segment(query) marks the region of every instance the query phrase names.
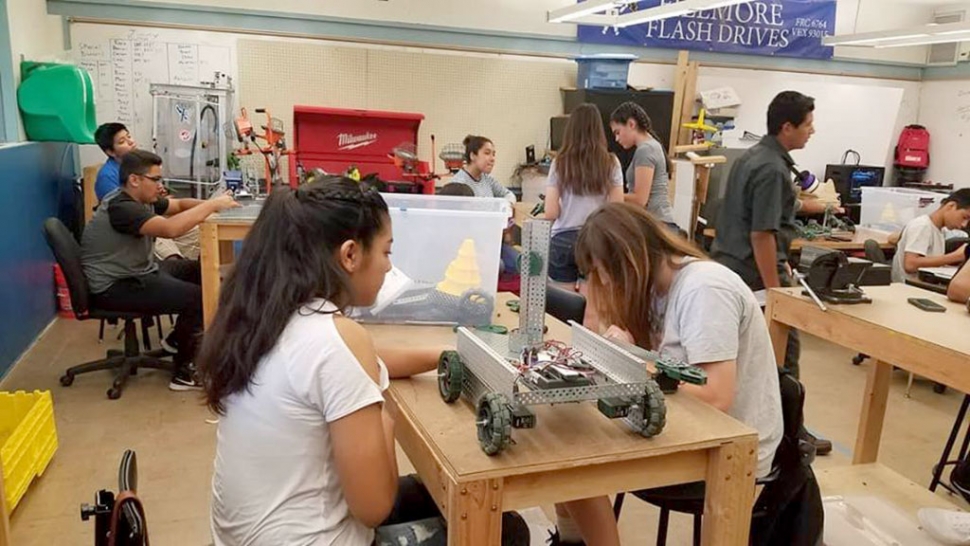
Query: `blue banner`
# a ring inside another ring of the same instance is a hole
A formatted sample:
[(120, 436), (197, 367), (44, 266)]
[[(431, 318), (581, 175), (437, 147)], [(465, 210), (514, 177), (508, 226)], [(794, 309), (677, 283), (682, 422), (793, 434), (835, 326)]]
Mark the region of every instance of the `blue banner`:
[[(691, 14), (618, 29), (607, 27), (579, 25), (578, 40), (583, 42), (646, 47), (656, 47), (730, 53), (824, 59), (832, 58), (833, 48), (822, 45), (822, 38), (835, 33), (836, 0), (756, 0), (748, 3), (696, 12)], [(644, 0), (623, 9), (620, 15), (664, 5), (677, 3), (681, 0)]]

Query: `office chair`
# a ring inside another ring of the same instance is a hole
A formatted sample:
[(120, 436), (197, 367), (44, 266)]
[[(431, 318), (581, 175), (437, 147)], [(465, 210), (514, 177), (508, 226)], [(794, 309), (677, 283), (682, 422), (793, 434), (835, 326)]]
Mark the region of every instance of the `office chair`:
[(550, 283), (547, 283), (546, 292), (546, 312), (562, 322), (574, 321), (579, 324), (583, 323), (586, 307), (586, 298), (579, 293), (561, 288)]
[[(784, 428), (783, 439), (777, 450), (770, 473), (763, 478), (756, 479), (755, 484), (765, 486), (754, 505), (752, 516), (752, 544), (767, 544), (778, 543), (778, 537), (767, 536), (785, 527), (769, 524), (759, 528), (755, 521), (778, 515), (786, 506), (779, 506), (779, 500), (789, 498), (790, 489), (804, 486), (805, 468), (810, 466), (815, 457), (815, 446), (805, 439), (803, 425), (804, 388), (799, 381), (786, 372), (781, 372), (779, 377)], [(631, 494), (644, 501), (661, 509), (658, 532), (657, 545), (664, 546), (666, 542), (671, 511), (693, 515), (693, 542), (695, 546), (700, 544), (702, 520), (704, 507), (704, 488), (699, 485), (695, 487), (674, 486), (635, 492)], [(614, 504), (614, 515), (618, 521), (626, 494), (617, 494)], [(820, 513), (821, 507), (819, 495), (818, 506), (812, 506)], [(814, 540), (809, 540), (806, 544), (814, 544)], [(819, 524), (818, 532), (820, 538), (821, 528)]]
[(124, 321), (124, 351), (109, 350), (105, 359), (94, 361), (69, 368), (60, 379), (60, 383), (66, 387), (72, 384), (76, 375), (103, 370), (116, 371), (112, 387), (107, 390), (108, 399), (119, 399), (129, 379), (141, 368), (156, 369), (172, 372), (175, 368), (173, 362), (161, 360), (168, 354), (161, 350), (143, 353), (139, 352), (139, 345), (135, 320), (143, 320), (151, 315), (102, 310), (92, 305), (86, 279), (82, 268), (80, 247), (69, 230), (56, 218), (48, 218), (44, 224), (45, 237), (66, 279), (70, 293), (73, 311), (78, 320), (99, 319)]
[[(137, 496), (137, 464), (135, 451), (125, 450), (119, 468), (119, 489), (117, 497), (109, 489), (96, 492), (94, 505), (81, 504), (81, 519), (87, 522), (92, 516), (95, 520), (95, 546), (107, 546), (111, 544), (118, 546), (143, 546), (148, 544), (148, 528), (143, 507)], [(111, 535), (115, 537), (112, 542)]]

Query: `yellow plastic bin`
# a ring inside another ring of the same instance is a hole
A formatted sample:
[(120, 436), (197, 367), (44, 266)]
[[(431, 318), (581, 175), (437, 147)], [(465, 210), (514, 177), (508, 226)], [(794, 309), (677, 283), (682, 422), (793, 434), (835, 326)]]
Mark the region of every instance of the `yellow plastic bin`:
[(52, 399), (50, 391), (35, 391), (31, 393), (18, 391), (13, 393), (0, 392), (0, 460), (2, 467), (4, 490), (0, 492), (5, 495), (8, 511), (12, 512), (24, 495), (29, 485), (35, 477), (41, 476), (52, 459), (58, 445)]

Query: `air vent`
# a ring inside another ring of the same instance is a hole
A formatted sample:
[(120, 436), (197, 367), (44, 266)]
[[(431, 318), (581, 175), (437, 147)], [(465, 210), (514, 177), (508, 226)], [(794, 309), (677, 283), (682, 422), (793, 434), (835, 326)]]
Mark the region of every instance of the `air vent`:
[[(967, 52), (963, 42), (952, 42), (951, 43), (933, 44), (928, 47), (927, 64), (931, 66), (949, 66), (956, 65), (961, 59), (965, 60)], [(966, 17), (966, 11), (948, 11), (946, 12), (937, 12), (933, 21), (937, 24), (959, 23), (964, 21)]]

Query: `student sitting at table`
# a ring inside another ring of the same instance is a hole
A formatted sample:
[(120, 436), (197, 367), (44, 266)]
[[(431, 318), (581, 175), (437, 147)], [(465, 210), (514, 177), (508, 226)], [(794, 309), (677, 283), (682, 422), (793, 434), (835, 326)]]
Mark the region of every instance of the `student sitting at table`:
[(964, 188), (950, 194), (936, 211), (916, 218), (907, 223), (900, 236), (893, 262), (892, 278), (893, 282), (905, 282), (906, 276), (917, 275), (919, 268), (958, 265), (965, 261), (965, 245), (949, 253), (945, 253), (945, 238), (943, 229), (962, 229), (970, 222), (970, 189)]
[[(442, 519), (428, 492), (413, 478), (399, 479), (394, 437), (395, 417), (383, 398), (390, 380), (435, 369), (442, 348), (417, 348), (377, 351), (366, 329), (340, 313), (349, 306), (372, 306), (391, 266), (392, 229), (387, 206), (377, 190), (364, 190), (350, 178), (326, 177), (296, 188), (274, 189), (254, 224), (233, 270), (222, 287), (217, 314), (208, 332), (198, 360), (209, 408), (220, 415), (212, 486), (211, 523), (215, 544), (261, 546), (292, 544), (358, 546), (412, 544), (406, 536), (426, 533), (444, 545)], [(506, 544), (528, 544), (528, 530), (520, 516), (505, 514), (502, 521)], [(424, 519), (419, 526), (406, 523)]]
[[(756, 478), (769, 475), (775, 452), (784, 434), (778, 370), (765, 320), (755, 296), (739, 276), (724, 266), (707, 258), (693, 246), (675, 235), (641, 206), (624, 203), (606, 205), (589, 217), (577, 241), (577, 261), (586, 275), (601, 322), (609, 325), (605, 337), (655, 351), (703, 368), (708, 378), (706, 385), (681, 385), (678, 396), (692, 395), (755, 429), (759, 435)], [(597, 513), (604, 526), (612, 518), (608, 499), (603, 497)], [(700, 482), (679, 486), (685, 491), (703, 491), (704, 484)]]
[(162, 344), (170, 352), (174, 352), (175, 372), (169, 386), (173, 390), (198, 389), (192, 364), (195, 353), (196, 340), (202, 326), (202, 301), (200, 263), (194, 260), (166, 260), (159, 263), (153, 251), (155, 237), (176, 237), (195, 227), (213, 213), (238, 206), (229, 194), (207, 201), (167, 198), (159, 194), (162, 161), (160, 157), (147, 151), (135, 150), (125, 155), (120, 165), (120, 174), (123, 185), (106, 195), (84, 231), (81, 243), (81, 261), (92, 299), (98, 308), (108, 311), (128, 312), (154, 316), (177, 313), (178, 319), (172, 334)]
[(493, 142), (489, 139), (483, 136), (468, 135), (462, 143), (465, 148), (464, 157), (464, 165), (451, 179), (450, 183), (460, 183), (468, 186), (473, 190), (475, 197), (487, 197), (504, 198), (514, 204), (516, 200), (515, 194), (490, 175), (494, 169), (496, 152)]

